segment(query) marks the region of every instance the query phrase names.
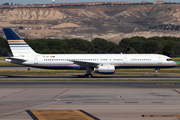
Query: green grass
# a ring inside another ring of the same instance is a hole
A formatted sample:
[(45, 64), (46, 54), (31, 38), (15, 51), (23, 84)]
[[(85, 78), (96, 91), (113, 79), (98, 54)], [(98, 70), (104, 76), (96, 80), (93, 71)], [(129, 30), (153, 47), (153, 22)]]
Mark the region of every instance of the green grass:
[(15, 64), (7, 62), (0, 62), (0, 66), (20, 66), (17, 64)]
[(26, 70), (0, 70), (0, 75), (3, 76), (45, 76), (56, 75), (56, 73), (52, 71), (38, 70), (37, 71), (31, 70), (30, 71)]
[(43, 81), (41, 82), (46, 81), (52, 81), (50, 82), (55, 81), (53, 82), (60, 81), (101, 81), (99, 82), (103, 81), (101, 82), (110, 81), (117, 81), (122, 82), (127, 81), (138, 82), (142, 82), (142, 81), (146, 82), (150, 81), (165, 82), (170, 82), (168, 81), (175, 82), (180, 82), (180, 79), (175, 80), (171, 80), (165, 79), (167, 80), (157, 79), (126, 79), (128, 80), (124, 79), (93, 79), (89, 78), (91, 79), (70, 79), (66, 80), (68, 79), (56, 80), (45, 80), (47, 79), (41, 80), (0, 80), (1, 81)]
[(174, 61), (180, 61), (180, 57), (176, 57), (171, 59)]
[[(155, 72), (155, 70), (153, 69), (117, 69), (116, 72)], [(173, 72), (171, 73), (177, 72), (175, 73), (180, 73), (180, 69), (160, 69), (159, 72)]]
[[(0, 70), (0, 76), (82, 76), (87, 72), (84, 70), (53, 70), (28, 70)], [(107, 75), (99, 74), (92, 72), (93, 76), (100, 76), (98, 75), (105, 76), (138, 76), (147, 76), (151, 75), (153, 76), (155, 72), (153, 69), (128, 69), (122, 70), (124, 69), (118, 69), (120, 70), (116, 70), (115, 74)], [(158, 75), (180, 75), (180, 69), (163, 69), (158, 72)]]
[(4, 57), (0, 57), (0, 60), (4, 60)]

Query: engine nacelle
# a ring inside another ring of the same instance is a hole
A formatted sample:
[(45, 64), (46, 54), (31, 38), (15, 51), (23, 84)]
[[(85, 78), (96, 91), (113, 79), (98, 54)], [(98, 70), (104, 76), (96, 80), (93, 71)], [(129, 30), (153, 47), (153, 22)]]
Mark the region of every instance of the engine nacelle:
[(95, 73), (106, 74), (114, 74), (115, 72), (115, 67), (112, 65), (100, 65), (96, 67), (95, 66), (94, 71)]

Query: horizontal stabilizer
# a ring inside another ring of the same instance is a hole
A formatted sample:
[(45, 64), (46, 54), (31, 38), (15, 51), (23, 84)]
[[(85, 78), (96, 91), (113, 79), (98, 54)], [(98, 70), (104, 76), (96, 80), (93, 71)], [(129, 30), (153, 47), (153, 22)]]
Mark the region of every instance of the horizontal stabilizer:
[(15, 58), (5, 58), (5, 61), (10, 62), (14, 61), (18, 62), (22, 62), (20, 63), (27, 61), (27, 60)]

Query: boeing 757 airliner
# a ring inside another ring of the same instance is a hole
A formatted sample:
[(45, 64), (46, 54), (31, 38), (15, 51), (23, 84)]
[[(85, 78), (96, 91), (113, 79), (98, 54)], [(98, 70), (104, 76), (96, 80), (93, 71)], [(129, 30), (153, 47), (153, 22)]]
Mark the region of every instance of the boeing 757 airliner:
[(41, 54), (37, 53), (22, 39), (19, 36), (13, 29), (9, 28), (3, 28), (5, 34), (11, 50), (12, 51), (13, 57), (6, 58), (5, 61), (9, 62), (26, 66), (39, 68), (50, 69), (66, 69), (83, 70), (87, 70), (87, 73), (83, 76), (88, 77), (92, 77), (91, 73), (93, 69), (95, 73), (108, 74), (114, 74), (116, 69), (121, 68), (154, 68), (156, 71), (154, 76), (157, 77), (157, 71), (161, 68), (168, 68), (175, 67), (178, 65), (169, 57), (164, 55), (156, 54)]

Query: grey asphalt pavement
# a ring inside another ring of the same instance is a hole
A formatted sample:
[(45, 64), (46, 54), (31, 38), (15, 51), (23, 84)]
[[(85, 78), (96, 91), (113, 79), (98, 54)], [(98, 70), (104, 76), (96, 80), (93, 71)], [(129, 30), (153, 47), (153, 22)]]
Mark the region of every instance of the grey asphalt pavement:
[(175, 81), (170, 82), (160, 81), (162, 82), (157, 81), (147, 82), (120, 82), (114, 81), (110, 82), (110, 81), (107, 82), (103, 81), (99, 82), (93, 81), (85, 82), (73, 81), (75, 82), (69, 81), (65, 82), (51, 81), (23, 81), (19, 82), (15, 81), (1, 81), (0, 84), (0, 88), (180, 88), (180, 82), (173, 82)]

